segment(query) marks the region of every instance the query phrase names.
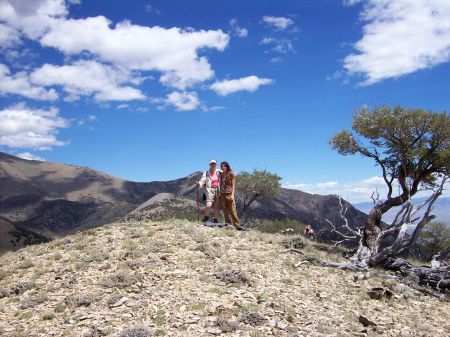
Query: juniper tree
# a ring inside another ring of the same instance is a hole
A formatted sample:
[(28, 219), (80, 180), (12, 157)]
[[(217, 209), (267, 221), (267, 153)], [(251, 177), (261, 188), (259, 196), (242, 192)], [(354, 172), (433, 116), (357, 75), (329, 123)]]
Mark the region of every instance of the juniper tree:
[(276, 174), (271, 173), (266, 170), (255, 170), (251, 173), (244, 171), (239, 174), (237, 178), (237, 188), (243, 196), (243, 206), (241, 210), (240, 215), (244, 217), (251, 204), (258, 199), (269, 201), (273, 199), (279, 192), (281, 178)]
[[(409, 250), (419, 236), (422, 230), (434, 217), (431, 213), (433, 204), (441, 194), (449, 177), (450, 161), (450, 119), (446, 111), (441, 113), (419, 109), (409, 109), (398, 106), (394, 107), (383, 106), (372, 109), (362, 108), (355, 112), (351, 131), (343, 130), (330, 139), (329, 143), (334, 150), (344, 156), (357, 154), (373, 160), (380, 169), (387, 191), (385, 198), (374, 198), (374, 206), (369, 215), (364, 227), (353, 229), (346, 228), (345, 237), (360, 238), (359, 248), (352, 261), (359, 266), (386, 265), (393, 263), (392, 259)], [(382, 215), (394, 207), (400, 208), (395, 219), (391, 224), (384, 226), (382, 222)], [(411, 198), (419, 192), (428, 189), (430, 197), (420, 205), (413, 206)], [(394, 236), (393, 243), (385, 247), (380, 245), (387, 236)], [(420, 209), (425, 210), (422, 216), (416, 217)], [(413, 229), (412, 233), (407, 231), (408, 227)]]

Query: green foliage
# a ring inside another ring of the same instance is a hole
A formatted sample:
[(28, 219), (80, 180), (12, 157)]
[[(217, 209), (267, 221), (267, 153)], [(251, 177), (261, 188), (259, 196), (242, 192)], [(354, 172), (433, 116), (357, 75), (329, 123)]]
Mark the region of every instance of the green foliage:
[(417, 109), (408, 109), (397, 106), (393, 108), (382, 106), (371, 110), (365, 107), (355, 112), (352, 127), (354, 133), (344, 130), (332, 137), (329, 143), (334, 150), (343, 155), (349, 155), (357, 153), (375, 160), (384, 170), (386, 176), (401, 180), (408, 178), (416, 180), (420, 183), (433, 183), (433, 174), (438, 173), (448, 175), (450, 167), (450, 118), (446, 112), (439, 113)]
[(271, 233), (278, 233), (282, 230), (289, 228), (293, 229), (295, 233), (303, 233), (306, 225), (298, 221), (293, 219), (283, 220), (272, 220), (264, 219), (255, 227), (262, 232)]
[(435, 254), (440, 253), (444, 256), (449, 257), (450, 253), (450, 228), (444, 224), (436, 222), (433, 222), (428, 224), (420, 234), (419, 238), (412, 248), (412, 256), (417, 257), (428, 262)]
[(245, 223), (245, 213), (253, 202), (258, 199), (262, 199), (268, 201), (272, 200), (279, 192), (281, 177), (276, 174), (268, 172), (267, 170), (255, 170), (251, 173), (244, 171), (239, 174), (237, 178), (237, 188), (243, 195), (243, 206), (241, 212), (241, 216), (244, 216), (243, 221)]
[(239, 174), (237, 178), (237, 189), (249, 198), (256, 196), (266, 200), (270, 200), (274, 198), (279, 192), (280, 184), (281, 177), (276, 174), (268, 172), (267, 170), (255, 170), (251, 173), (244, 171)]

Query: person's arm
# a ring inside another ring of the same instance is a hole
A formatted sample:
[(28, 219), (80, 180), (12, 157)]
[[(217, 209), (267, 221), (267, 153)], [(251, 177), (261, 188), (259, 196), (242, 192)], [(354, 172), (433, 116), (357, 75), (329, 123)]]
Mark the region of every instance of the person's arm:
[(203, 188), (204, 184), (205, 186), (206, 180), (206, 172), (204, 172), (202, 176), (198, 182), (197, 183), (200, 188)]

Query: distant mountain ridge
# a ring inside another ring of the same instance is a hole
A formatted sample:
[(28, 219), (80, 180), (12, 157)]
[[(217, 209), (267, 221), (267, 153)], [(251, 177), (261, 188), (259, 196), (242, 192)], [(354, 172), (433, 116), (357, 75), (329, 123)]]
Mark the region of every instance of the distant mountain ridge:
[[(122, 219), (133, 211), (134, 216), (152, 207), (159, 207), (159, 211), (181, 205), (184, 211), (195, 213), (196, 186), (195, 181), (199, 179), (201, 172), (196, 172), (186, 177), (170, 181), (134, 182), (121, 179), (89, 168), (57, 163), (26, 160), (0, 152), (0, 215), (15, 225), (47, 237), (68, 234), (83, 228), (97, 226)], [(326, 217), (339, 224), (339, 207), (337, 199), (330, 195), (326, 196), (309, 194), (301, 191), (281, 188), (279, 195), (272, 201), (256, 203), (249, 211), (249, 216), (257, 218), (280, 219), (295, 219), (319, 229), (324, 227)], [(350, 224), (354, 226), (365, 222), (367, 216), (349, 205), (347, 214)], [(164, 199), (164, 203), (158, 202)]]
[[(436, 216), (435, 222), (441, 222), (449, 226), (450, 226), (450, 197), (442, 197), (437, 199), (434, 205), (433, 209), (432, 214)], [(354, 207), (363, 212), (367, 214), (371, 210), (373, 206), (373, 202), (364, 202), (360, 203), (353, 204)], [(383, 221), (388, 223), (394, 220), (397, 210), (398, 209), (392, 209), (383, 216)], [(414, 204), (419, 204), (423, 202), (428, 198), (425, 197), (412, 198)]]

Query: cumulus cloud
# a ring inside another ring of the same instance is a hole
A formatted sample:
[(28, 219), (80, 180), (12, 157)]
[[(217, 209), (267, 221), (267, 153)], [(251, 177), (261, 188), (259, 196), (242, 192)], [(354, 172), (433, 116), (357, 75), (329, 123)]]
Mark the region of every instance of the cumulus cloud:
[(253, 76), (249, 76), (237, 79), (229, 80), (218, 81), (212, 84), (210, 88), (215, 91), (218, 95), (222, 96), (226, 96), (232, 93), (239, 91), (246, 91), (253, 92), (257, 90), (261, 85), (265, 85), (273, 83), (273, 79), (264, 78), (260, 78), (256, 76), (252, 75)]
[(292, 53), (296, 52), (295, 51), (294, 45), (292, 40), (290, 39), (284, 38), (264, 37), (260, 42), (261, 45), (271, 45), (270, 51), (283, 54)]
[(94, 61), (78, 61), (70, 65), (58, 66), (46, 64), (40, 68), (33, 71), (30, 76), (31, 81), (35, 84), (43, 86), (61, 86), (64, 91), (68, 94), (67, 98), (72, 101), (77, 99), (81, 96), (94, 95), (94, 99), (101, 101), (107, 101), (111, 100), (124, 101), (140, 99), (145, 99), (144, 94), (138, 89), (122, 84), (131, 82), (133, 78), (132, 73), (123, 69), (107, 65)]
[(182, 111), (186, 111), (196, 109), (200, 104), (200, 102), (196, 93), (197, 92), (180, 92), (176, 91), (167, 95), (165, 102), (167, 104), (175, 106), (176, 110)]
[(0, 145), (4, 145), (13, 148), (30, 148), (38, 150), (48, 150), (55, 146), (65, 145), (66, 142), (57, 139), (58, 129), (69, 127), (69, 122), (65, 119), (59, 116), (59, 111), (57, 108), (43, 109), (35, 109), (28, 107), (23, 103), (20, 103), (6, 108), (0, 111), (0, 119), (3, 123), (0, 123)]
[(294, 24), (294, 22), (292, 19), (285, 17), (264, 16), (263, 16), (262, 21), (269, 26), (273, 27), (277, 30), (284, 30), (288, 28), (290, 26)]
[(19, 30), (29, 38), (39, 41), (42, 46), (53, 47), (68, 55), (78, 55), (87, 52), (103, 61), (132, 70), (156, 71), (161, 73), (160, 82), (165, 85), (177, 88), (183, 89), (213, 77), (214, 72), (206, 57), (198, 55), (198, 50), (208, 48), (223, 51), (229, 43), (229, 36), (220, 30), (203, 30), (183, 29), (175, 27), (168, 29), (157, 26), (151, 27), (132, 24), (128, 21), (123, 21), (113, 26), (110, 20), (103, 16), (90, 17), (78, 19), (67, 18), (67, 9), (62, 0), (45, 0), (32, 2), (29, 9), (23, 1), (0, 0), (0, 19), (12, 27)]
[(370, 198), (373, 192), (377, 190), (380, 194), (380, 196), (386, 195), (386, 189), (384, 181), (382, 177), (375, 176), (365, 179), (356, 181), (346, 182), (331, 181), (314, 183), (301, 183), (293, 184), (287, 183), (282, 187), (301, 190), (308, 193), (328, 195), (329, 194), (334, 194), (339, 195), (353, 203), (360, 202), (370, 201)]
[(389, 78), (396, 78), (423, 69), (430, 68), (450, 60), (450, 2), (443, 0), (418, 0), (414, 1), (404, 0), (393, 1), (389, 0), (370, 0), (364, 6), (361, 15), (361, 20), (365, 23), (363, 29), (363, 37), (353, 45), (357, 53), (349, 54), (344, 60), (344, 67), (349, 75), (360, 75), (364, 78), (362, 85), (368, 85), (373, 84)]
[(20, 36), (19, 32), (15, 29), (6, 25), (0, 23), (0, 48), (3, 49), (10, 48), (20, 43)]
[(24, 72), (20, 72), (15, 74), (11, 74), (9, 69), (5, 64), (0, 64), (0, 95), (14, 94), (37, 100), (56, 100), (59, 96), (53, 88), (48, 90), (41, 86), (36, 85), (31, 83), (29, 75)]
[(14, 155), (16, 156), (23, 159), (30, 160), (41, 161), (45, 161), (45, 159), (39, 156), (33, 154), (29, 152), (22, 152)]
[(239, 26), (237, 19), (234, 18), (230, 20), (230, 25), (234, 34), (239, 37), (243, 38), (248, 36), (248, 30)]

